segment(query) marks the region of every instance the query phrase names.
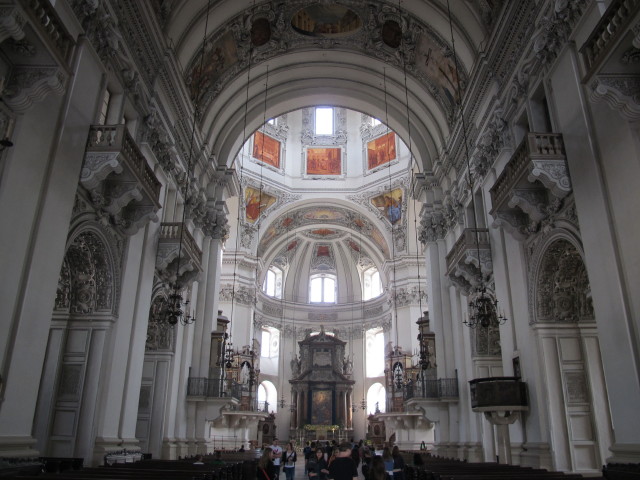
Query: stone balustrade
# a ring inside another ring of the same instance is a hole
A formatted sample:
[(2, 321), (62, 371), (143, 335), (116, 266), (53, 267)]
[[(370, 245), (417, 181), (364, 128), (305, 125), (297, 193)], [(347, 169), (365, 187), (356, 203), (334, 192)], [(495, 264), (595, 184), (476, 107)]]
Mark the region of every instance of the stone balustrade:
[(571, 192), (571, 186), (562, 136), (554, 133), (532, 133), (527, 134), (516, 150), (490, 190), (493, 208), (490, 213), (495, 219), (494, 227), (501, 226), (520, 240), (526, 237), (527, 232), (535, 231), (540, 223), (549, 213), (557, 203)]
[(446, 257), (447, 275), (457, 288), (461, 288), (464, 292), (468, 292), (472, 287), (477, 286), (480, 282), (481, 278), (490, 275), (492, 271), (491, 254), (491, 249), (488, 229), (481, 229), (465, 228), (462, 233)]
[(587, 73), (583, 79), (585, 83), (595, 75), (605, 63), (608, 57), (616, 47), (620, 39), (628, 30), (640, 8), (640, 0), (613, 0), (600, 20), (580, 50), (584, 61)]

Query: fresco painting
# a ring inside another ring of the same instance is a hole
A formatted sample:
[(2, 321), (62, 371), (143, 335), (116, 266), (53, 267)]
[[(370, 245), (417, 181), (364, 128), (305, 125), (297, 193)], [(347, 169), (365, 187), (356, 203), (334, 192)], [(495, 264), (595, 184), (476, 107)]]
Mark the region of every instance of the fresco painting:
[(188, 80), (191, 97), (197, 104), (200, 99), (195, 97), (199, 91), (202, 97), (213, 87), (215, 83), (227, 69), (238, 62), (238, 54), (235, 39), (230, 31), (213, 41), (208, 41), (205, 47), (204, 60), (201, 70), (199, 61), (200, 53), (195, 58), (199, 60), (194, 62)]
[(368, 170), (372, 169), (396, 159), (396, 146), (395, 133), (391, 132), (367, 143), (367, 152)]
[(276, 168), (280, 168), (280, 150), (281, 145), (279, 141), (261, 132), (257, 131), (254, 135), (252, 156), (256, 159), (264, 163), (272, 166)]
[(340, 212), (336, 210), (327, 208), (314, 208), (304, 213), (303, 218), (309, 221), (323, 220), (327, 220), (341, 222), (345, 220), (345, 216)]
[(456, 67), (449, 49), (438, 44), (433, 38), (428, 35), (423, 33), (418, 40), (416, 50), (416, 67), (439, 88), (446, 99), (452, 108), (457, 104), (459, 97), (455, 94), (458, 90), (458, 78), (456, 74)]
[(245, 218), (250, 223), (255, 223), (264, 211), (276, 202), (276, 197), (267, 194), (252, 187), (247, 187), (245, 190)]
[(362, 26), (362, 22), (356, 13), (349, 9), (343, 6), (334, 4), (312, 4), (296, 12), (293, 16), (291, 22), (292, 27), (296, 32), (306, 36), (323, 37), (335, 37), (350, 34), (358, 30)]
[(341, 175), (341, 154), (342, 152), (340, 148), (307, 148), (306, 174), (311, 175)]
[(371, 201), (372, 205), (377, 208), (392, 225), (394, 225), (400, 221), (402, 217), (402, 205), (403, 189), (397, 188), (372, 198)]
[(329, 246), (325, 245), (320, 245), (322, 246), (318, 246), (316, 254), (317, 257), (330, 257), (330, 251)]
[(335, 230), (327, 229), (317, 229), (315, 230), (314, 230), (310, 233), (320, 236), (328, 236), (333, 235), (337, 233)]

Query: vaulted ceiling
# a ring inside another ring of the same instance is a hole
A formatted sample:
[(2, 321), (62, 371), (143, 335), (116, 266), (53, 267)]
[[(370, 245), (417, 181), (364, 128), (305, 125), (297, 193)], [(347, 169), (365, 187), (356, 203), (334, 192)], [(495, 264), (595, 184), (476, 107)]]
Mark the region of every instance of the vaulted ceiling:
[(267, 118), (310, 105), (329, 104), (347, 107), (379, 118), (388, 117), (390, 127), (406, 141), (411, 138), (415, 154), (424, 171), (430, 171), (448, 137), (459, 92), (464, 88), (478, 60), (484, 40), (502, 2), (481, 0), (403, 0), (396, 2), (342, 0), (338, 2), (299, 0), (263, 2), (243, 0), (183, 0), (164, 3), (165, 32), (175, 50), (191, 95), (197, 106), (207, 141), (219, 164), (230, 165), (246, 137), (260, 126), (266, 112)]

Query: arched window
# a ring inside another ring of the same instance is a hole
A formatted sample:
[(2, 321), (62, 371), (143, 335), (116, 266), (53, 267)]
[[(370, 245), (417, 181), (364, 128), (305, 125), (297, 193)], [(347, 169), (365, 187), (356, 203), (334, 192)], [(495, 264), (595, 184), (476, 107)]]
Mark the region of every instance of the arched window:
[(382, 328), (368, 329), (366, 335), (366, 377), (378, 377), (384, 375), (384, 361), (385, 357), (384, 346), (384, 334)]
[(363, 300), (367, 300), (378, 297), (382, 292), (382, 284), (380, 278), (380, 273), (376, 267), (371, 267), (366, 270), (362, 273), (363, 295)]
[(261, 356), (265, 358), (274, 358), (278, 357), (279, 353), (279, 330), (271, 327), (262, 327), (261, 346)]
[(310, 277), (309, 298), (310, 303), (336, 303), (336, 276), (331, 274), (317, 274)]
[(282, 298), (282, 294), (283, 272), (279, 267), (272, 266), (268, 269), (263, 286), (263, 290), (265, 294), (271, 297), (278, 298)]
[(377, 382), (370, 387), (367, 392), (367, 414), (375, 414), (377, 409), (380, 413), (384, 413), (386, 409), (386, 392), (385, 388), (381, 383)]
[(273, 412), (277, 412), (277, 390), (275, 386), (271, 381), (265, 380), (259, 384), (258, 389), (258, 409), (261, 411)]

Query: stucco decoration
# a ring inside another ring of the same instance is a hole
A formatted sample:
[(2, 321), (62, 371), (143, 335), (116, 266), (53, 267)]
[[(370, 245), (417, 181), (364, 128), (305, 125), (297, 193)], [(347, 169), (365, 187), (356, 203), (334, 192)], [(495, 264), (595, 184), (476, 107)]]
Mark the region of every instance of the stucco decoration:
[(145, 348), (146, 351), (174, 351), (174, 341), (175, 329), (170, 326), (164, 319), (164, 313), (167, 300), (167, 293), (161, 289), (156, 294), (152, 301), (149, 314), (149, 319), (147, 331), (147, 336)]
[(258, 255), (262, 256), (270, 244), (277, 238), (306, 225), (314, 225), (323, 224), (329, 226), (333, 225), (345, 227), (371, 239), (385, 256), (389, 256), (389, 247), (381, 231), (365, 217), (351, 210), (342, 207), (329, 205), (327, 206), (318, 206), (304, 207), (292, 212), (279, 216), (262, 232), (258, 249)]
[(57, 288), (54, 311), (65, 311), (73, 315), (87, 315), (101, 313), (108, 313), (115, 314), (117, 310), (119, 282), (119, 270), (113, 257), (112, 250), (106, 243), (105, 238), (95, 230), (87, 228), (76, 235), (67, 249), (63, 262)]
[(582, 257), (573, 243), (564, 238), (559, 238), (547, 246), (539, 261), (535, 278), (535, 290), (533, 299), (531, 323), (553, 322), (564, 323), (575, 323), (594, 319), (594, 314), (587, 271)]
[[(452, 50), (446, 40), (424, 23), (397, 6), (383, 3), (370, 3), (353, 0), (342, 0), (340, 5), (353, 21), (339, 33), (316, 32), (317, 27), (308, 22), (301, 22), (300, 14), (306, 12), (310, 6), (308, 0), (289, 0), (272, 2), (252, 7), (226, 22), (224, 26), (211, 34), (204, 44), (204, 66), (200, 66), (202, 47), (197, 49), (186, 68), (185, 78), (193, 100), (201, 104), (205, 113), (209, 105), (230, 82), (248, 67), (249, 61), (254, 64), (288, 53), (316, 48), (349, 50), (375, 58), (400, 68), (406, 67), (407, 73), (422, 83), (452, 122), (457, 94), (458, 81)], [(461, 88), (465, 89), (467, 82), (467, 73), (459, 68), (464, 64), (458, 59)], [(195, 98), (196, 92), (200, 92), (200, 98)], [(335, 4), (327, 7), (339, 7)]]

